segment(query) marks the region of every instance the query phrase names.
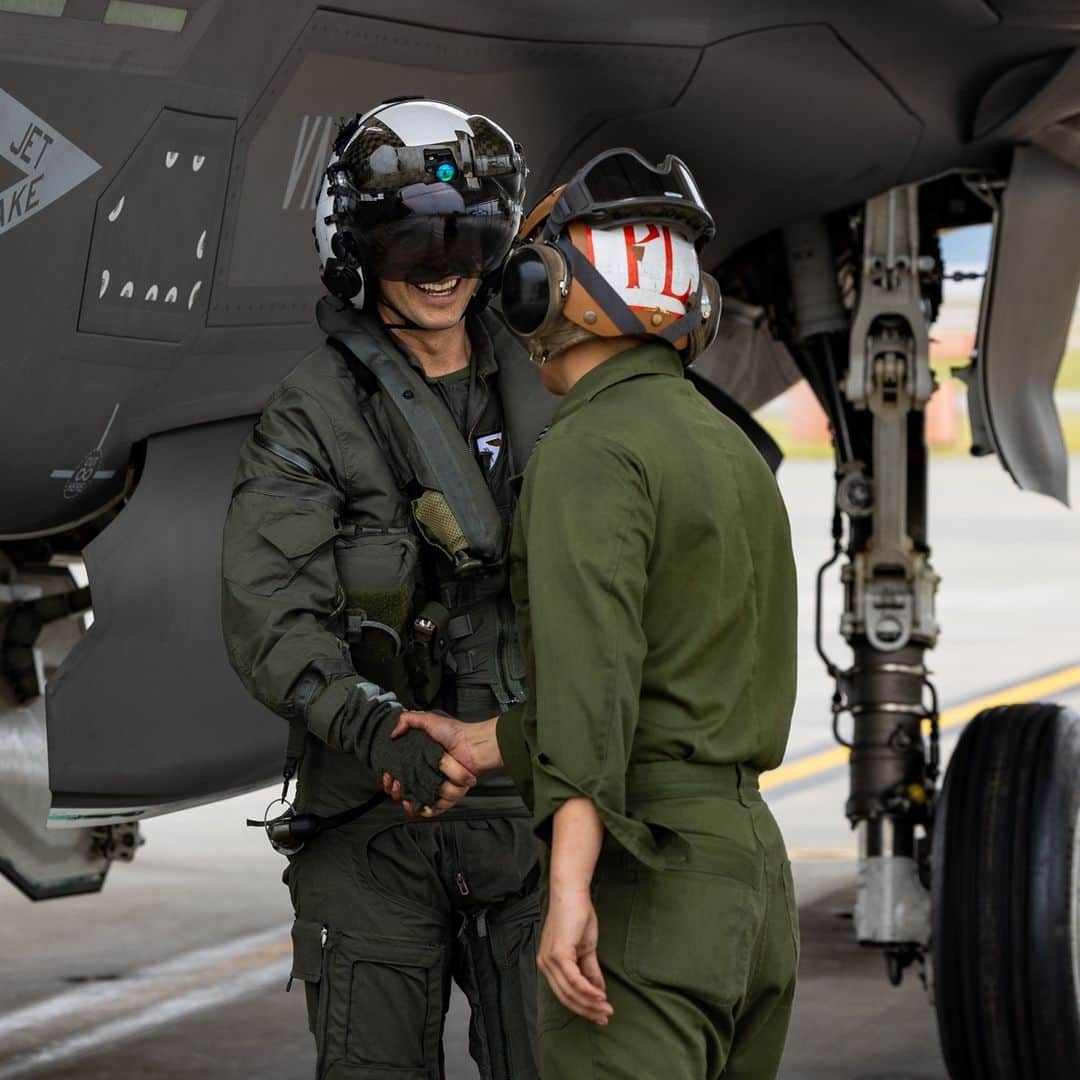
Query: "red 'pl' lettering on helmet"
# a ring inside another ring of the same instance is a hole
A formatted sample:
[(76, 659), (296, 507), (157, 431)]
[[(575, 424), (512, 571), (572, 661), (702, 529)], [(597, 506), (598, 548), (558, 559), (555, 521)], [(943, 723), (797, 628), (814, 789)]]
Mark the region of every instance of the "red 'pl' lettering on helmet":
[[(626, 247), (627, 273), (627, 288), (640, 288), (639, 273), (639, 264), (640, 253), (633, 250), (661, 236), (660, 231), (656, 225), (651, 223), (646, 226), (648, 231), (644, 237), (635, 239), (635, 225), (625, 225), (623, 230)], [(670, 238), (666, 242), (666, 255), (668, 262), (666, 279), (670, 284), (671, 272), (671, 251)]]
[(665, 253), (665, 279), (662, 294), (670, 297), (685, 305), (693, 289), (693, 282), (688, 280), (687, 286), (684, 292), (678, 293), (672, 291), (672, 284), (674, 263), (671, 231), (670, 227), (665, 225), (662, 230), (664, 239)]

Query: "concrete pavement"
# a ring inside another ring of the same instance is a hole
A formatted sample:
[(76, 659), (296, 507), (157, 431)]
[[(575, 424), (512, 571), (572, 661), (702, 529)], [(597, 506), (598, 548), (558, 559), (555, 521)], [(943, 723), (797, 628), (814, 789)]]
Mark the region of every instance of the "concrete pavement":
[[(259, 814), (272, 793), (262, 793), (150, 821), (145, 828), (148, 843), (131, 866), (116, 866), (102, 894), (33, 906), (12, 890), (0, 891), (0, 1080), (7, 1076), (122, 1080), (133, 1077), (310, 1077), (312, 1057), (301, 993), (282, 993), (289, 906), (279, 879), (282, 861), (242, 819)], [(1080, 663), (1080, 518), (1041, 498), (1018, 493), (995, 462), (947, 459), (932, 463), (931, 535), (936, 568), (944, 579), (938, 606), (944, 636), (932, 659), (944, 705), (955, 704), (1047, 671)], [(899, 990), (888, 986), (881, 957), (854, 944), (849, 917), (854, 885), (853, 842), (842, 813), (847, 784), (844, 769), (829, 766), (768, 793), (794, 857), (804, 946), (800, 989), (782, 1077), (786, 1080), (921, 1080), (944, 1077), (932, 1015), (923, 987), (910, 974)], [(793, 525), (801, 584), (799, 695), (787, 764), (830, 747), (826, 706), (831, 692), (813, 650), (813, 571), (829, 550), (831, 470), (826, 462), (800, 461), (785, 464), (780, 474)], [(463, 1016), (456, 999), (447, 1033), (447, 1077), (457, 1080), (477, 1075), (466, 1055)], [(825, 622), (838, 661), (845, 659), (835, 630), (839, 616), (839, 587), (829, 590)], [(1080, 691), (1061, 691), (1058, 698), (1080, 708)], [(1073, 459), (1074, 495), (1080, 494), (1080, 460)]]

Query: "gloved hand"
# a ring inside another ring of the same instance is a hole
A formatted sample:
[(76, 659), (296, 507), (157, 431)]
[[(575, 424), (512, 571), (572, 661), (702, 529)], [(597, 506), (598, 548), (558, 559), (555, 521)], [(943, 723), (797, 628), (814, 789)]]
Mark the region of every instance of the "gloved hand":
[(441, 745), (421, 730), (411, 730), (396, 739), (391, 738), (401, 712), (395, 710), (392, 714), (379, 722), (370, 742), (370, 765), (378, 777), (387, 772), (401, 783), (402, 797), (416, 808), (434, 807), (439, 799), (439, 789), (446, 778), (438, 767), (445, 751)]

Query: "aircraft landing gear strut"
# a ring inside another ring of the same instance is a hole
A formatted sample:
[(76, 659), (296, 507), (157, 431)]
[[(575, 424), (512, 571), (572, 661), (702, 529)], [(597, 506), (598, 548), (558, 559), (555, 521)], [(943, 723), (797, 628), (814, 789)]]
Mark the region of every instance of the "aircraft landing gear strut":
[[(921, 955), (929, 939), (930, 904), (925, 871), (925, 841), (917, 833), (926, 829), (933, 788), (921, 726), (933, 710), (925, 705), (927, 674), (923, 655), (938, 639), (934, 600), (938, 579), (930, 565), (926, 530), (926, 450), (923, 412), (935, 386), (929, 364), (929, 335), (920, 282), (923, 266), (918, 249), (918, 189), (907, 185), (870, 200), (866, 205), (859, 302), (852, 319), (850, 360), (843, 391), (854, 412), (871, 429), (868, 469), (851, 462), (838, 483), (837, 506), (849, 519), (849, 560), (842, 572), (845, 600), (841, 631), (853, 650), (854, 665), (841, 677), (842, 708), (852, 716), (850, 794), (846, 811), (858, 834), (859, 870), (854, 929), (860, 942), (885, 947), (891, 980), (898, 981), (907, 962)], [(861, 484), (870, 486), (856, 503)]]
[[(930, 566), (927, 536), (927, 459), (923, 414), (934, 388), (928, 355), (929, 308), (923, 286), (941, 271), (934, 256), (919, 253), (918, 187), (897, 188), (867, 202), (861, 221), (862, 254), (848, 276), (857, 282), (857, 301), (842, 305), (825, 221), (785, 228), (784, 238), (796, 314), (794, 353), (832, 422), (837, 461), (833, 556), (818, 575), (818, 649), (835, 681), (834, 734), (851, 749), (848, 815), (858, 835), (859, 856), (855, 927), (859, 942), (883, 949), (890, 981), (898, 984), (907, 965), (930, 956), (933, 993), (942, 1047), (952, 1080), (1052, 1080), (1075, 1075), (1080, 1057), (1080, 715), (1053, 704), (1016, 705), (985, 711), (969, 723), (955, 751), (938, 799), (937, 699), (923, 660), (939, 635), (933, 607), (938, 579)], [(843, 671), (828, 658), (821, 644), (821, 595), (825, 572), (844, 556), (842, 633), (853, 652), (853, 664)], [(837, 369), (845, 340), (850, 343), (846, 372)], [(840, 717), (850, 717), (850, 738), (840, 734)]]
[[(936, 739), (924, 746), (923, 721), (936, 718), (936, 697), (929, 683), (923, 655), (938, 639), (933, 600), (938, 580), (930, 565), (926, 531), (926, 454), (922, 413), (934, 389), (928, 354), (928, 322), (919, 278), (936, 263), (919, 258), (917, 187), (898, 188), (867, 202), (862, 223), (862, 254), (857, 266), (858, 304), (850, 315), (842, 307), (824, 223), (799, 225), (784, 231), (797, 315), (801, 360), (832, 420), (837, 454), (837, 481), (833, 528), (834, 556), (819, 575), (818, 648), (838, 686), (834, 701), (834, 734), (850, 751), (851, 787), (846, 812), (858, 835), (859, 875), (854, 925), (859, 942), (885, 949), (890, 980), (897, 982), (910, 961), (922, 957), (929, 942), (930, 906), (925, 836), (936, 774)], [(846, 553), (843, 569), (844, 607), (841, 630), (854, 655), (846, 671), (833, 664), (821, 647), (820, 600), (824, 571)], [(850, 717), (850, 738), (840, 735), (841, 717)], [(838, 361), (846, 361), (846, 373), (838, 372)], [(847, 544), (841, 544), (847, 519)]]

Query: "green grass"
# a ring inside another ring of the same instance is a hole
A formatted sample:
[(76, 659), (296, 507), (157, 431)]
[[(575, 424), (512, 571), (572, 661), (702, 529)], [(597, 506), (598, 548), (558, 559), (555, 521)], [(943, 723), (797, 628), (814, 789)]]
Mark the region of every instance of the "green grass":
[[(1080, 389), (1080, 348), (1067, 351), (1063, 359), (1056, 384), (1056, 388), (1062, 390), (1075, 390)], [(964, 356), (935, 356), (931, 365), (940, 377), (948, 373), (950, 369), (967, 366), (968, 358)]]
[(759, 422), (779, 445), (786, 457), (805, 459), (830, 459), (834, 456), (830, 442), (795, 442), (790, 436), (790, 423), (784, 418), (768, 417), (759, 418)]
[[(832, 454), (831, 444), (796, 442), (790, 437), (790, 424), (785, 418), (770, 417), (761, 419), (762, 424), (778, 443), (787, 457), (805, 459), (830, 459)], [(1056, 384), (1057, 390), (1080, 390), (1080, 347), (1066, 351)], [(1070, 453), (1080, 453), (1080, 413), (1070, 413), (1060, 417), (1067, 447)], [(969, 453), (970, 435), (966, 419), (962, 418), (954, 446), (932, 449), (935, 456), (964, 456)], [(935, 355), (932, 364), (939, 381), (950, 377), (950, 369), (966, 366), (969, 359), (965, 356)], [(966, 393), (966, 389), (958, 383), (957, 389), (960, 394)]]
[[(778, 417), (759, 418), (762, 425), (779, 444), (785, 456), (794, 459), (831, 459), (833, 455), (831, 443), (799, 442), (790, 437), (790, 425), (786, 418)], [(960, 418), (955, 444), (947, 447), (934, 447), (931, 452), (933, 456), (950, 457), (968, 456), (970, 449), (970, 431), (966, 416)], [(1067, 413), (1060, 417), (1067, 450), (1072, 454), (1080, 454), (1080, 413)], [(1073, 385), (1059, 379), (1058, 388), (1080, 388), (1080, 350), (1072, 354), (1074, 365), (1068, 373), (1077, 380)]]

